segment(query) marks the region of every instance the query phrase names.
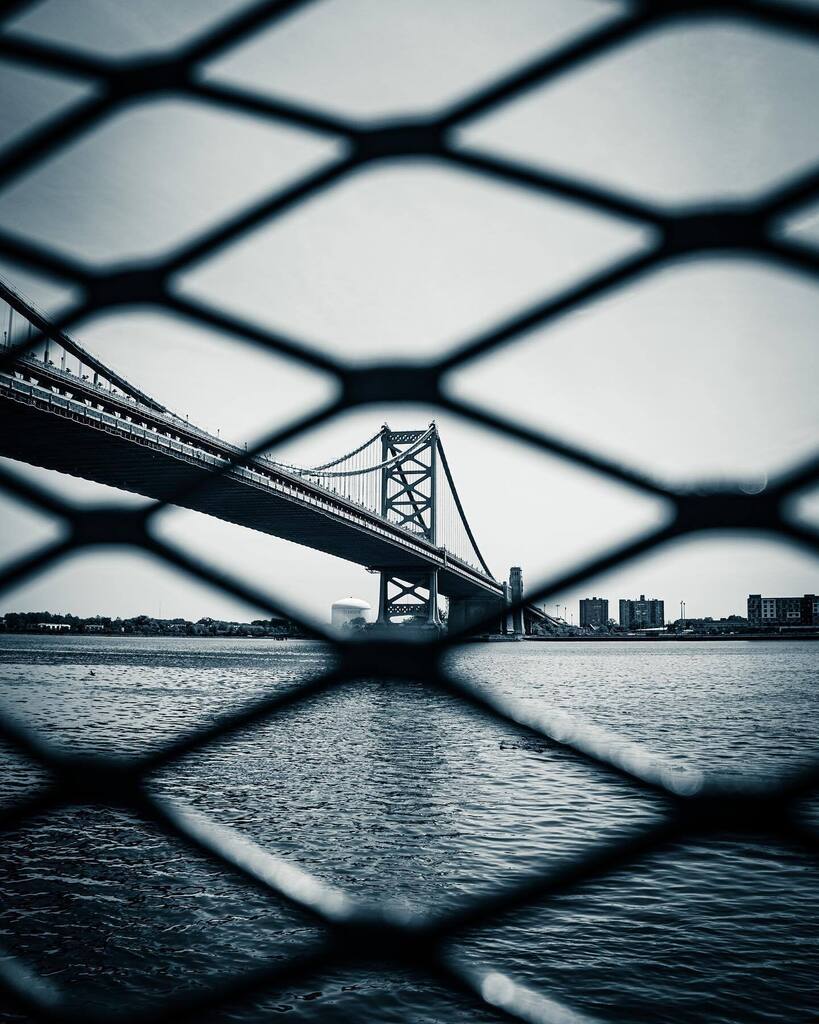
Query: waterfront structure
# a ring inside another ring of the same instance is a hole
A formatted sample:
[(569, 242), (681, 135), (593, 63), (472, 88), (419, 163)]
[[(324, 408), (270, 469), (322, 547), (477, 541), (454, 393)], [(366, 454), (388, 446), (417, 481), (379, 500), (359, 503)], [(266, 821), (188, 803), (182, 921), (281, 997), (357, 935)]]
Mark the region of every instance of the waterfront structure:
[(608, 599), (596, 597), (592, 597), (579, 600), (579, 625), (582, 627), (586, 626), (591, 627), (604, 627), (608, 624), (609, 608), (609, 604)]
[(356, 619), (363, 619), (368, 622), (371, 610), (371, 606), (367, 601), (352, 597), (348, 597), (334, 602), (331, 608), (331, 625), (337, 629), (343, 629)]
[(512, 612), (509, 628), (512, 634), (516, 636), (522, 636), (525, 632), (524, 613), (522, 605), (523, 595), (523, 578), (522, 567), (514, 566), (510, 568), (509, 589), (509, 600), (514, 605), (521, 605)]
[(819, 625), (819, 598), (813, 594), (806, 594), (801, 597), (766, 597), (759, 594), (750, 594), (747, 600), (747, 616), (750, 624), (757, 627), (776, 626), (808, 626)]
[(718, 619), (712, 617), (690, 618), (682, 618), (677, 620), (669, 626), (669, 632), (689, 632), (707, 634), (729, 634), (747, 632), (750, 627), (747, 618), (734, 614)]
[[(378, 622), (385, 626), (410, 616), (433, 631), (443, 629), (439, 614), (439, 595), (449, 600), (449, 627), (466, 632), (480, 624), (494, 632), (503, 627), (507, 590), (485, 563), (454, 483), (444, 446), (434, 421), (422, 430), (392, 430), (387, 423), (361, 445), (318, 466), (300, 467), (247, 452), (193, 425), (138, 388), (77, 343), (0, 280), (0, 297), (46, 339), (42, 350), (31, 351), (0, 371), (0, 455), (179, 505), (348, 560), (380, 575)], [(524, 627), (549, 618), (532, 605), (523, 610)]]
[(656, 628), (664, 626), (664, 601), (656, 598), (647, 598), (642, 593), (638, 599), (619, 599), (619, 621), (621, 627), (627, 629)]

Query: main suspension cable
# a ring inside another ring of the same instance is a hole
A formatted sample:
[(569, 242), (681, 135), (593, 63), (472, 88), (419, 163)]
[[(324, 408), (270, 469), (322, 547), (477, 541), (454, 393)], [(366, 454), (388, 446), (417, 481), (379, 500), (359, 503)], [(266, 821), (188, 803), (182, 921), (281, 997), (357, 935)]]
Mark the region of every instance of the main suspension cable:
[(467, 519), (451, 473), (449, 465), (441, 441), (437, 439), (437, 449), (445, 475), (461, 521), (471, 544), (484, 570), (490, 578), (495, 579), (482, 554)]

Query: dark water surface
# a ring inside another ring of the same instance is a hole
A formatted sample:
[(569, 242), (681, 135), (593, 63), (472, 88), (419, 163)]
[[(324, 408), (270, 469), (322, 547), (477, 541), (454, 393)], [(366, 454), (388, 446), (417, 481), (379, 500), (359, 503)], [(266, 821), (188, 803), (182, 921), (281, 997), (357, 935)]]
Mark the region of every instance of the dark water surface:
[[(175, 796), (358, 898), (389, 899), (422, 911), (441, 912), (657, 818), (662, 802), (555, 746), (476, 717), (457, 702), (418, 686), (363, 682), (328, 695), (194, 755), (156, 777), (156, 791)], [(819, 863), (763, 836), (694, 842), (473, 934), (456, 951), (467, 963), (502, 970), (577, 1011), (563, 1020), (710, 1022), (816, 1021), (819, 1017)], [(313, 924), (125, 813), (84, 807), (53, 814), (6, 838), (0, 858), (0, 944), (95, 1007), (145, 1005), (293, 954), (318, 936)], [(766, 777), (792, 770), (819, 756), (817, 649), (810, 644), (733, 642), (674, 645), (517, 644), (471, 645), (451, 654), (451, 670), (540, 712), (556, 711), (572, 729), (586, 723), (613, 731), (682, 768), (732, 776)], [(149, 750), (259, 696), (326, 669), (333, 655), (311, 642), (10, 636), (0, 639), (0, 704), (64, 749), (133, 754)], [(442, 1022), (490, 1021), (492, 1015), (420, 978), (364, 969), (324, 978), (221, 1013), (218, 1019), (253, 1022), (277, 1016), (299, 1021)], [(41, 778), (31, 766), (3, 750), (0, 803), (35, 790)]]

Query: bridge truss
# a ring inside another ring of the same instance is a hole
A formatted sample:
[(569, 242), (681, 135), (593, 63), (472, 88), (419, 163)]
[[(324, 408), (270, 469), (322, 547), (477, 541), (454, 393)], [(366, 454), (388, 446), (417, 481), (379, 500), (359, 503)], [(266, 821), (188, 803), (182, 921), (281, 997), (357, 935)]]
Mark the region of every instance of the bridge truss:
[[(456, 488), (437, 427), (433, 421), (425, 430), (392, 430), (386, 422), (379, 431), (357, 448), (322, 465), (308, 469), (291, 465), (286, 468), (352, 501), (379, 512), (384, 519), (415, 535), (423, 538), (464, 562), (494, 578), (477, 544)], [(409, 572), (405, 567), (382, 567), (380, 573), (379, 622), (386, 624), (397, 619), (411, 617), (439, 627), (437, 572), (424, 567)]]

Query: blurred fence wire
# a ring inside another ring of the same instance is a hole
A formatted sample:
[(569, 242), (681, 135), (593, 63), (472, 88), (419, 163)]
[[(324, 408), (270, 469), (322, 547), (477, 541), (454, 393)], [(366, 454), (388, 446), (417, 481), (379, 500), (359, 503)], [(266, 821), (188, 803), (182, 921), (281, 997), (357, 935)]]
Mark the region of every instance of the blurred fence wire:
[[(673, 540), (704, 530), (756, 531), (784, 539), (813, 554), (819, 553), (819, 532), (787, 516), (791, 498), (819, 481), (819, 455), (791, 470), (756, 494), (737, 488), (669, 487), (625, 465), (447, 395), (443, 375), (651, 272), (687, 254), (740, 253), (811, 279), (819, 278), (819, 252), (782, 237), (776, 227), (783, 217), (819, 199), (819, 165), (751, 200), (673, 209), (501, 158), (464, 152), (452, 144), (454, 129), (533, 88), (546, 86), (621, 45), (675, 24), (724, 16), (819, 44), (819, 11), (807, 4), (751, 0), (635, 2), (611, 19), (485, 86), (440, 114), (370, 127), (308, 106), (205, 80), (197, 74), (201, 65), (310, 5), (301, 0), (280, 0), (246, 8), (162, 57), (111, 59), (9, 34), (0, 35), (0, 60), (93, 83), (93, 94), (0, 151), (0, 191), (9, 187), (58, 151), (135, 102), (178, 97), (291, 125), (347, 143), (341, 158), (188, 240), (164, 258), (129, 266), (95, 267), (38, 243), (0, 232), (0, 254), (19, 266), (71, 284), (80, 298), (43, 332), (56, 334), (103, 310), (146, 303), (216, 330), (226, 339), (242, 338), (332, 373), (340, 384), (339, 397), (267, 437), (216, 472), (226, 472), (350, 408), (393, 402), (431, 404), (673, 504), (671, 523), (591, 559), (528, 593), (527, 602), (547, 598)], [(550, 730), (550, 716), (533, 717), (446, 673), (441, 662), (457, 635), (412, 647), (412, 657), (398, 656), (395, 642), (346, 643), (333, 638), (339, 661), (328, 674), (266, 697), (141, 759), (83, 758), (56, 751), (12, 716), (0, 712), (0, 738), (49, 771), (50, 786), (0, 811), (0, 828), (8, 831), (61, 806), (92, 803), (129, 809), (270, 895), (295, 907), (322, 925), (327, 938), (292, 957), (203, 987), (195, 994), (123, 1016), (136, 1022), (193, 1020), (226, 1004), (271, 992), (343, 965), (396, 964), (438, 981), (499, 1018), (538, 1022), (573, 1019), (570, 1009), (494, 970), (470, 970), (450, 959), (446, 944), (474, 929), (639, 861), (643, 856), (692, 837), (741, 832), (776, 838), (819, 855), (819, 836), (800, 814), (801, 803), (819, 787), (819, 761), (799, 775), (755, 787), (728, 788), (696, 776), (659, 770), (649, 758), (622, 755), (603, 742), (588, 743)], [(668, 809), (660, 821), (530, 876), (445, 916), (409, 919), (385, 907), (369, 908), (212, 820), (151, 793), (151, 773), (206, 745), (317, 696), (361, 678), (416, 679), (489, 717), (562, 744), (570, 754), (664, 797)], [(425, 157), (545, 196), (563, 197), (595, 210), (655, 229), (656, 243), (483, 332), (445, 357), (419, 365), (350, 365), (220, 311), (174, 292), (171, 278), (187, 267), (333, 187), (361, 167), (406, 157)], [(160, 502), (146, 510), (77, 508), (43, 488), (2, 470), (1, 489), (69, 525), (68, 537), (4, 567), (0, 588), (7, 590), (82, 548), (129, 544), (157, 556), (173, 567), (272, 614), (293, 614), (277, 600), (155, 536), (150, 525)], [(0, 958), (0, 992), (30, 1017), (59, 1023), (93, 1019), (70, 995), (11, 955)], [(38, 335), (3, 353), (0, 368), (7, 369), (42, 337)], [(2, 18), (18, 14), (28, 3), (4, 3)]]

